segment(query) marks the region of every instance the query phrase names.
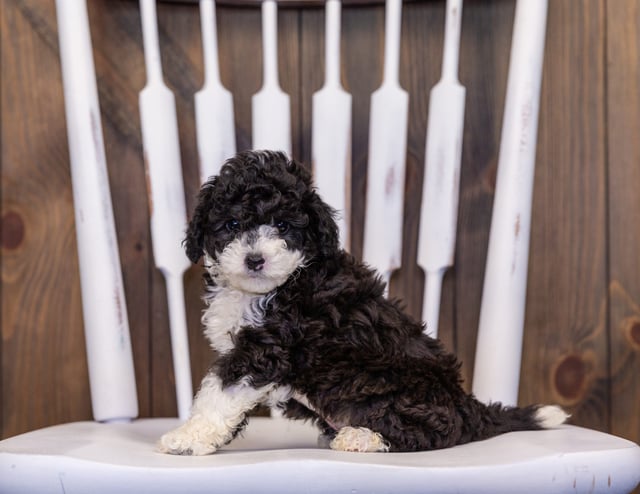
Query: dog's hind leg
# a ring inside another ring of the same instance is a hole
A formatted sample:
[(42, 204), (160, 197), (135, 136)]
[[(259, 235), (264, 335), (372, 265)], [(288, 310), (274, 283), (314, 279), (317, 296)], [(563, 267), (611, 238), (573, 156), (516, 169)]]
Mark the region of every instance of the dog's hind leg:
[(364, 452), (385, 452), (389, 451), (390, 446), (388, 442), (384, 439), (382, 435), (369, 429), (362, 427), (352, 427), (349, 426), (341, 428), (330, 443), (330, 448), (339, 451)]

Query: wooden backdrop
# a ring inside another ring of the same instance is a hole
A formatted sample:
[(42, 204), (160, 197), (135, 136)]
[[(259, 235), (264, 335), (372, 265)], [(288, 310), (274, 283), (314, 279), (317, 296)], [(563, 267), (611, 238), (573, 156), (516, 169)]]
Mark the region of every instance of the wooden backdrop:
[[(520, 402), (560, 403), (572, 413), (572, 422), (640, 441), (640, 32), (640, 0), (550, 0), (541, 107)], [(83, 333), (72, 198), (54, 4), (54, 0), (2, 0), (1, 19), (2, 324), (0, 433), (4, 437), (52, 424), (91, 418)], [(164, 284), (152, 260), (137, 97), (145, 82), (139, 9), (133, 0), (88, 0), (110, 178), (134, 351), (141, 417), (176, 414)], [(463, 375), (470, 382), (492, 203), (515, 2), (511, 0), (475, 0), (464, 5), (460, 78), (467, 91), (456, 266), (445, 277), (440, 333), (446, 345), (464, 360)], [(402, 31), (401, 85), (410, 93), (410, 119), (407, 163), (404, 267), (392, 278), (391, 293), (404, 299), (410, 313), (420, 315), (423, 275), (415, 263), (429, 91), (440, 71), (445, 1), (413, 1), (405, 4)], [(382, 81), (383, 6), (345, 7), (343, 14), (343, 84), (353, 95), (353, 204), (354, 254), (361, 255), (370, 94)], [(203, 83), (202, 56), (198, 11), (195, 5), (160, 3), (158, 9), (165, 78), (177, 98), (187, 205), (192, 210), (198, 183), (193, 96)], [(280, 84), (292, 96), (293, 155), (309, 164), (311, 95), (323, 84), (323, 10), (291, 8), (279, 11)], [(260, 10), (226, 6), (218, 9), (222, 80), (234, 93), (238, 148), (248, 148), (251, 140), (250, 96), (261, 87)], [(198, 384), (211, 356), (199, 329), (201, 270), (197, 266), (185, 275), (194, 385)]]

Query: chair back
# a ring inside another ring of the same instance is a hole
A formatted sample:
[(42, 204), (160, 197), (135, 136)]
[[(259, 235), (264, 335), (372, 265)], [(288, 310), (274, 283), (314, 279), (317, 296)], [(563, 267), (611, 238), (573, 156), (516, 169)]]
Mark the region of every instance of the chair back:
[[(242, 3), (262, 19), (260, 36), (244, 25), (217, 21), (214, 0), (200, 0), (204, 84), (188, 97), (193, 98), (199, 183), (218, 170), (221, 163), (236, 151), (253, 147), (282, 150), (313, 167), (320, 193), (338, 210), (342, 245), (381, 273), (388, 283), (388, 296), (405, 298), (410, 312), (425, 319), (427, 332), (436, 337), (441, 313), (441, 289), (445, 272), (454, 264), (461, 178), (475, 159), (466, 149), (465, 120), (476, 119), (477, 105), (465, 108), (466, 92), (458, 77), (462, 16), (462, 0), (447, 0), (443, 25), (434, 28), (442, 40), (438, 47), (424, 46), (424, 25), (412, 17), (421, 10), (401, 0), (385, 0), (384, 17), (379, 17), (382, 2), (337, 1), (274, 2), (219, 2), (222, 9)], [(481, 307), (473, 390), (479, 398), (513, 404), (517, 402), (526, 291), (533, 177), (547, 10), (547, 0), (518, 0), (515, 13), (492, 218)], [(76, 216), (93, 409), (96, 420), (117, 420), (136, 416), (133, 364), (106, 171), (106, 165), (85, 0), (57, 0), (57, 6)], [(154, 0), (140, 0), (147, 83), (138, 96), (154, 260), (165, 279), (179, 417), (187, 418), (192, 392), (183, 278), (189, 266), (180, 246), (187, 219), (183, 172), (190, 164), (182, 165), (178, 112), (171, 85), (174, 67), (163, 73), (162, 39)], [(247, 88), (234, 85), (260, 65), (259, 51), (263, 53), (261, 87), (248, 98)], [(242, 30), (262, 47), (225, 45), (225, 33)], [(352, 22), (354, 14), (384, 22), (384, 29), (340, 29)], [(442, 46), (442, 70), (433, 62), (427, 66), (414, 52), (437, 54)], [(284, 61), (278, 56), (284, 43), (297, 43)], [(103, 304), (104, 283), (118, 296)], [(95, 250), (95, 235), (99, 234), (108, 251)], [(83, 221), (87, 214), (100, 219), (99, 223)], [(452, 341), (446, 330), (439, 334)]]

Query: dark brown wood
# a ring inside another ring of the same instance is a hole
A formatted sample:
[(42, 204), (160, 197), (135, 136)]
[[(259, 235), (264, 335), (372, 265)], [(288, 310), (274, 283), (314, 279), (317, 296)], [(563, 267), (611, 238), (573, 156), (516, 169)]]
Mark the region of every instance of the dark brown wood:
[[(440, 332), (450, 331), (454, 349), (462, 362), (462, 372), (467, 390), (471, 389), (478, 323), (493, 200), (509, 59), (514, 11), (514, 2), (492, 2), (486, 5), (475, 2), (465, 2), (462, 23), (460, 65), (460, 81), (466, 88), (466, 103), (460, 190), (460, 197), (455, 265), (445, 278), (443, 289), (443, 310), (449, 308), (443, 315)], [(446, 328), (448, 319), (451, 329)]]
[[(574, 423), (610, 431), (640, 441), (640, 369), (639, 194), (635, 191), (640, 180), (638, 30), (639, 0), (622, 0), (614, 7), (600, 0), (550, 3), (536, 173), (528, 297), (520, 402), (558, 402), (572, 411)], [(1, 173), (2, 317), (0, 403), (0, 435), (4, 437), (54, 423), (91, 418), (84, 344), (71, 189), (53, 0), (10, 0), (0, 11)], [(88, 2), (111, 188), (131, 326), (141, 416), (164, 416), (176, 413), (164, 280), (152, 262), (137, 96), (145, 83), (139, 9), (133, 0), (94, 0)], [(465, 2), (459, 76), (467, 91), (456, 264), (445, 277), (440, 332), (443, 342), (462, 358), (465, 386), (470, 387), (498, 153), (515, 2)], [(440, 75), (445, 2), (405, 2), (402, 29), (401, 84), (410, 95), (403, 266), (392, 278), (391, 294), (403, 299), (411, 315), (420, 316), (424, 277), (415, 264), (429, 91)], [(380, 2), (364, 5), (347, 2), (343, 10), (342, 81), (353, 98), (352, 168), (353, 254), (362, 254), (370, 97), (383, 78), (384, 8)], [(191, 211), (198, 185), (193, 99), (203, 80), (199, 13), (195, 2), (175, 3), (158, 3), (159, 32), (166, 82), (176, 95), (186, 200)], [(279, 11), (279, 70), (281, 87), (291, 95), (294, 157), (311, 164), (311, 97), (324, 81), (324, 10), (296, 6)], [(262, 85), (261, 10), (223, 2), (217, 9), (222, 83), (234, 93), (238, 150), (251, 147), (251, 97)], [(194, 387), (213, 358), (198, 326), (201, 312), (201, 267), (187, 271), (185, 282)]]
[(523, 357), (523, 375), (521, 381), (521, 399), (528, 402), (553, 401), (565, 406), (573, 416), (572, 421), (606, 431), (610, 420), (610, 391), (607, 385), (609, 357), (607, 343), (606, 188), (605, 82), (604, 78), (605, 19), (601, 1), (584, 1), (578, 11), (565, 3), (558, 3), (550, 11), (543, 86), (534, 199), (534, 213), (531, 247), (529, 291)]
[(611, 429), (614, 433), (637, 440), (640, 436), (640, 322), (640, 258), (638, 254), (640, 242), (640, 142), (639, 138), (640, 118), (640, 39), (638, 32), (640, 21), (640, 1), (627, 0), (614, 5), (606, 2), (607, 28), (607, 76), (608, 190), (609, 208), (608, 225), (609, 295), (610, 299), (609, 324), (610, 359)]
[(242, 9), (220, 8), (217, 11), (221, 78), (224, 85), (232, 90), (234, 101), (234, 109), (236, 125), (236, 137), (238, 150), (251, 148), (251, 98), (260, 88), (262, 84), (262, 62), (261, 21), (259, 9)]
[[(277, 0), (278, 8), (316, 8), (321, 9), (325, 4), (327, 0)], [(258, 8), (261, 4), (263, 0), (216, 0), (216, 3), (223, 6), (236, 7), (251, 7)], [(380, 5), (384, 4), (384, 0), (340, 0), (344, 6), (363, 6)], [(165, 0), (171, 3), (182, 3), (193, 4), (198, 2), (198, 0)]]
[[(380, 85), (382, 80), (383, 64), (382, 54), (383, 50), (384, 16), (382, 8), (369, 7), (355, 10), (345, 10), (342, 14), (342, 45), (343, 52), (341, 62), (343, 71), (342, 78), (345, 90), (352, 95), (352, 216), (351, 225), (351, 252), (361, 259), (364, 223), (364, 209), (366, 189), (366, 173), (367, 167), (370, 96)], [(369, 77), (361, 77), (366, 73)]]
[[(306, 9), (300, 13), (300, 35), (300, 56), (303, 61), (298, 89), (301, 97), (301, 111), (300, 115), (301, 135), (300, 152), (297, 157), (311, 166), (312, 160), (312, 152), (311, 141), (312, 101), (313, 93), (319, 90), (323, 86), (324, 80), (325, 51), (324, 38), (325, 17), (323, 9)], [(344, 61), (344, 51), (349, 48), (344, 41), (341, 45), (341, 65)]]
[(2, 140), (2, 219), (21, 226), (22, 234), (14, 234), (2, 243), (2, 436), (10, 435), (63, 421), (79, 420), (89, 416), (89, 392), (84, 344), (72, 201), (64, 120), (60, 118), (64, 111), (57, 51), (53, 2), (7, 2), (2, 5), (0, 23), (2, 71), (1, 80)]

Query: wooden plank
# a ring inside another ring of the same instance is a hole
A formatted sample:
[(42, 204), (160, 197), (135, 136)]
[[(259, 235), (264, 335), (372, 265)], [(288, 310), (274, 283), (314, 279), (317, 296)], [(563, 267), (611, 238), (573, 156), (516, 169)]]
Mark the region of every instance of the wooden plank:
[[(292, 157), (297, 157), (301, 153), (302, 145), (303, 124), (301, 120), (300, 72), (301, 63), (300, 58), (300, 12), (296, 10), (285, 10), (279, 9), (278, 18), (278, 41), (279, 79), (282, 90), (290, 96), (292, 143)], [(236, 36), (242, 36), (244, 33), (237, 33)], [(310, 162), (305, 163), (310, 167)]]
[(351, 253), (358, 258), (362, 258), (362, 251), (366, 181), (368, 142), (369, 102), (371, 94), (380, 84), (382, 79), (384, 18), (384, 7), (365, 7), (354, 9), (344, 9), (342, 14), (343, 82), (345, 90), (352, 95), (352, 211), (351, 234)]
[(1, 25), (3, 70), (1, 74), (2, 96), (2, 236), (2, 437), (63, 421), (83, 419), (91, 417), (86, 361), (84, 357), (84, 343), (68, 155), (55, 26), (54, 2), (27, 1), (3, 3)]
[[(323, 86), (325, 66), (325, 40), (325, 35), (324, 31), (325, 25), (324, 9), (305, 9), (300, 14), (301, 35), (300, 46), (301, 67), (299, 91), (301, 96), (301, 123), (303, 127), (301, 135), (300, 152), (297, 158), (310, 166), (312, 162), (312, 148), (311, 144), (312, 100), (312, 95)], [(346, 48), (345, 44), (341, 42), (343, 53)]]
[[(286, 8), (292, 8), (296, 9), (301, 7), (310, 8), (321, 8), (324, 6), (325, 0), (277, 0), (281, 7)], [(259, 7), (262, 0), (218, 0), (218, 4), (236, 7)], [(383, 4), (385, 0), (342, 0), (346, 6), (366, 6), (370, 5)], [(199, 0), (168, 0), (168, 1), (188, 3), (194, 3)]]
[(637, 188), (640, 183), (640, 144), (638, 137), (640, 126), (640, 23), (640, 2), (633, 0), (625, 0), (614, 3), (606, 2), (607, 29), (607, 97), (608, 175), (609, 293), (610, 300), (609, 321), (611, 353), (611, 406), (610, 429), (612, 433), (640, 442), (640, 330), (640, 258), (638, 254), (640, 247), (640, 195)]
[(445, 338), (448, 325), (452, 326), (452, 345), (462, 363), (462, 373), (466, 389), (470, 389), (475, 359), (476, 340), (491, 215), (501, 131), (515, 2), (493, 2), (489, 5), (466, 1), (463, 14), (462, 25), (460, 63), (460, 81), (467, 89), (467, 109), (465, 117), (460, 184), (457, 245), (453, 270), (445, 276), (442, 296), (441, 329)]
[(575, 423), (603, 430), (607, 429), (609, 417), (608, 360), (606, 325), (606, 239), (605, 152), (604, 57), (605, 37), (602, 1), (590, 0), (579, 4), (555, 3), (549, 10), (548, 28), (539, 130), (538, 163), (535, 185), (528, 292), (520, 397), (522, 403), (555, 402), (567, 408)]
[[(236, 127), (237, 150), (251, 149), (251, 96), (259, 90), (262, 76), (260, 59), (261, 47), (261, 27), (260, 9), (241, 9), (225, 7), (217, 8), (219, 36), (220, 68), (223, 85), (231, 90), (233, 95)], [(245, 57), (249, 55), (251, 63), (240, 63)]]

